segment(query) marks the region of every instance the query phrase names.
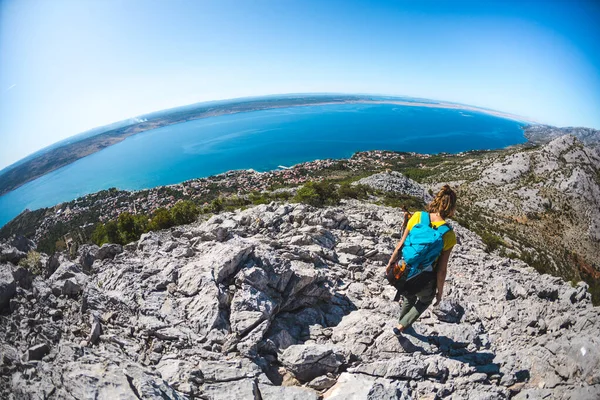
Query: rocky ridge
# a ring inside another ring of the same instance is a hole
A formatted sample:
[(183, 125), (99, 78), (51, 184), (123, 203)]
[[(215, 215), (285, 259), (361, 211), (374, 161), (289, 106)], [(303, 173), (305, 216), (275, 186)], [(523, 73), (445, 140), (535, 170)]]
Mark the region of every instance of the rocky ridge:
[(433, 196), (426, 191), (422, 186), (413, 180), (396, 171), (390, 171), (375, 174), (361, 179), (355, 182), (354, 184), (361, 185), (366, 185), (374, 189), (386, 192), (408, 195), (422, 199), (426, 204), (433, 200)]
[(531, 143), (540, 144), (545, 144), (561, 136), (570, 135), (575, 137), (586, 146), (600, 150), (600, 130), (590, 128), (578, 127), (561, 127), (563, 128), (545, 125), (531, 125), (526, 127), (524, 132), (525, 136)]
[(475, 228), (478, 224), (481, 231), (487, 231), (499, 237), (508, 254), (518, 255), (533, 254), (530, 258), (546, 271), (574, 281), (585, 279), (594, 286), (596, 293), (600, 297), (600, 224), (596, 215), (600, 209), (600, 153), (592, 147), (586, 146), (573, 136), (564, 135), (536, 148), (498, 153), (491, 157), (474, 160), (466, 159), (461, 163), (430, 178), (432, 182), (439, 182), (443, 176), (452, 176), (460, 198), (459, 209), (462, 213), (461, 218)]
[(152, 232), (127, 245), (83, 246), (75, 260), (54, 257), (45, 261), (43, 274), (35, 278), (8, 258), (0, 264), (0, 298), (5, 306), (0, 319), (0, 397), (11, 399), (186, 399), (318, 399), (367, 399), (417, 398), (482, 399), (517, 398), (596, 399), (600, 394), (600, 308), (592, 306), (585, 282), (574, 286), (554, 277), (539, 274), (523, 262), (486, 253), (481, 238), (454, 222), (453, 226), (459, 241), (450, 258), (446, 295), (440, 307), (430, 309), (401, 339), (391, 332), (401, 307), (392, 301), (394, 290), (383, 281), (383, 268), (396, 243), (403, 214), (397, 209), (347, 200), (339, 206), (317, 209), (305, 205), (272, 203), (232, 213), (223, 213), (198, 223), (166, 231)]

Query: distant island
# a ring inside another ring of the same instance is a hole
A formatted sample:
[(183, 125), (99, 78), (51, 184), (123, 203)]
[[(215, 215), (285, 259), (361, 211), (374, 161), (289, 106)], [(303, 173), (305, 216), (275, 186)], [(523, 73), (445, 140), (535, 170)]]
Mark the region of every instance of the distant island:
[(208, 102), (190, 105), (156, 112), (116, 123), (81, 134), (42, 150), (0, 171), (0, 196), (5, 194), (39, 177), (119, 142), (134, 134), (166, 126), (203, 118), (268, 109), (331, 104), (354, 103), (395, 104), (407, 106), (457, 109), (473, 111), (526, 122), (524, 118), (502, 112), (460, 104), (405, 97), (333, 94), (299, 94), (297, 95), (279, 95)]

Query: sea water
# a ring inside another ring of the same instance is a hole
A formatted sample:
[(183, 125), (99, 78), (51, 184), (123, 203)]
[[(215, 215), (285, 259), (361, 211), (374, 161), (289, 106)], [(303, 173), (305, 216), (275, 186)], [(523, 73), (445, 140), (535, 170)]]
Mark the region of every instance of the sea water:
[(25, 209), (47, 207), (107, 188), (134, 190), (181, 182), (189, 179), (207, 176), (235, 169), (251, 169), (264, 171), (317, 159), (350, 157), (355, 152), (375, 149), (425, 153), (449, 152), (454, 153), (470, 150), (497, 149), (526, 141), (521, 128), (521, 122), (472, 111), (387, 104), (338, 104), (332, 105), (308, 106), (274, 109), (227, 115), (196, 120), (147, 131), (129, 137), (123, 141), (38, 178), (0, 197), (0, 227)]

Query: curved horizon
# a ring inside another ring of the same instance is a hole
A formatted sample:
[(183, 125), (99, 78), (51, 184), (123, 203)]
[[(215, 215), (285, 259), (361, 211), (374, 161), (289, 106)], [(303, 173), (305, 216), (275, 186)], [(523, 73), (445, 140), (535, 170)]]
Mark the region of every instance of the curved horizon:
[(377, 0), (368, 3), (308, 0), (300, 2), (241, 2), (236, 0), (159, 2), (106, 0), (99, 2), (77, 2), (62, 0), (39, 2), (7, 0), (0, 4), (0, 169), (10, 165), (37, 151), (81, 132), (144, 113), (218, 99), (244, 98), (269, 93), (391, 93), (413, 98), (438, 99), (518, 115), (553, 126), (583, 126), (600, 130), (600, 43), (594, 39), (600, 36), (600, 6), (597, 1), (561, 2), (478, 2), (460, 0), (450, 3)]
[[(439, 153), (456, 153), (472, 150), (497, 149), (526, 142), (522, 122), (485, 112), (454, 105), (413, 102), (406, 106), (407, 100), (392, 99), (380, 102), (374, 96), (372, 101), (343, 101), (353, 96), (334, 96), (339, 102), (326, 102), (330, 97), (308, 97), (316, 102), (292, 107), (255, 108), (259, 105), (294, 103), (277, 97), (268, 102), (234, 102), (222, 107), (197, 107), (182, 113), (178, 110), (163, 114), (159, 118), (117, 131), (122, 134), (119, 141), (98, 151), (83, 154), (74, 161), (60, 159), (90, 147), (97, 150), (96, 142), (104, 140), (104, 134), (86, 139), (67, 151), (51, 152), (44, 158), (53, 168), (31, 175), (41, 163), (25, 163), (8, 172), (8, 177), (0, 181), (0, 189), (5, 192), (0, 198), (0, 220), (6, 222), (27, 208), (31, 210), (56, 204), (112, 187), (127, 190), (135, 190), (180, 183), (187, 180), (216, 175), (227, 171), (252, 169), (265, 171), (314, 160), (348, 158), (358, 151), (385, 150), (430, 154)], [(187, 118), (191, 116), (206, 116), (206, 108), (219, 113), (213, 117)], [(255, 112), (226, 112), (232, 109), (248, 109)], [(171, 115), (187, 122), (172, 123)], [(5, 184), (13, 179), (14, 186), (9, 187)], [(153, 128), (140, 131), (140, 126)]]
[[(48, 151), (61, 147), (60, 144), (66, 145), (77, 141), (73, 141), (74, 138), (96, 131), (101, 131), (95, 134), (101, 134), (103, 129), (108, 128), (114, 125), (131, 122), (132, 125), (138, 120), (142, 119), (156, 113), (164, 113), (176, 110), (182, 108), (207, 105), (214, 103), (224, 103), (238, 101), (247, 101), (268, 98), (303, 96), (365, 96), (387, 98), (379, 101), (383, 103), (387, 101), (400, 100), (413, 100), (417, 105), (419, 100), (422, 101), (434, 102), (426, 104), (434, 104), (442, 108), (446, 105), (452, 105), (459, 106), (464, 109), (486, 113), (529, 124), (548, 125), (524, 116), (517, 115), (489, 108), (481, 107), (474, 105), (429, 98), (398, 95), (386, 94), (364, 93), (324, 92), (303, 92), (298, 93), (275, 93), (256, 96), (247, 96), (221, 99), (217, 99), (186, 104), (159, 110), (154, 110), (91, 128), (58, 141), (35, 151), (7, 166), (0, 169), (0, 182), (3, 174), (23, 163), (43, 154)], [(365, 99), (356, 102), (369, 102), (369, 100)], [(413, 106), (410, 104), (402, 104), (406, 106)]]

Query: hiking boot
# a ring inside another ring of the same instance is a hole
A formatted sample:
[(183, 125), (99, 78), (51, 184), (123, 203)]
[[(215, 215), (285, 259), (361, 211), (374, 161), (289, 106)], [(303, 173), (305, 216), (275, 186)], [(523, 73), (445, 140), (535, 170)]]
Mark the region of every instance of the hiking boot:
[(398, 337), (401, 337), (403, 334), (401, 330), (400, 330), (396, 327), (394, 327), (393, 330), (394, 335)]

